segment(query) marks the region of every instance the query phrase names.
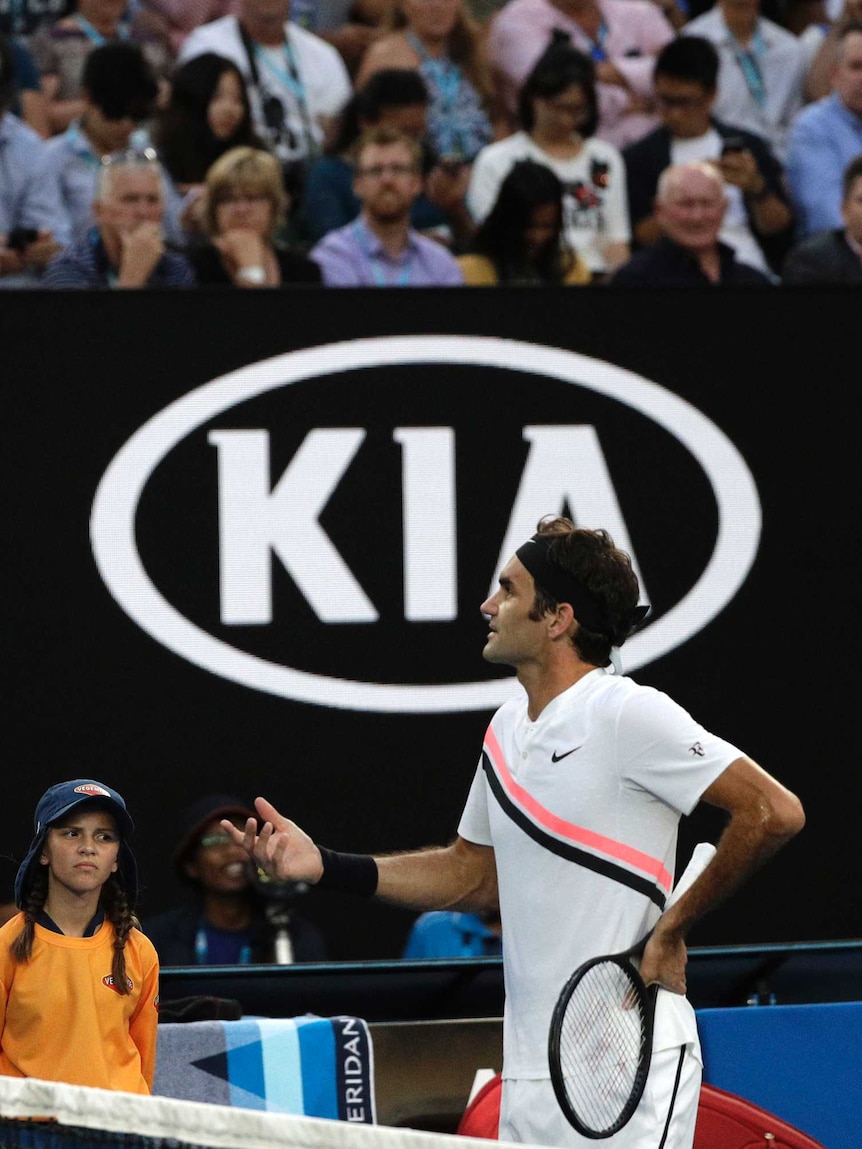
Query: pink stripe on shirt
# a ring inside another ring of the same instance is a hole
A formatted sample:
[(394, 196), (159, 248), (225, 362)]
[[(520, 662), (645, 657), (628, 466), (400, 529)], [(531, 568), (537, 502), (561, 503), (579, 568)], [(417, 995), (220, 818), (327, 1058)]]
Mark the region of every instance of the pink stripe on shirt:
[(486, 733), (484, 745), (503, 785), (512, 798), (537, 822), (553, 833), (636, 868), (660, 884), (667, 893), (671, 890), (672, 878), (662, 862), (630, 846), (566, 821), (546, 809), (515, 781), (510, 772), (493, 729), (489, 726)]

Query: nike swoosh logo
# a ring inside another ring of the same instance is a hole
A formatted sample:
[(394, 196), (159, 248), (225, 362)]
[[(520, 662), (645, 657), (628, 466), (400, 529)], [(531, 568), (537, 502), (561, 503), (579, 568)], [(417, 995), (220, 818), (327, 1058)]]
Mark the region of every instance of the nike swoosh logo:
[(552, 762), (556, 763), (567, 757), (582, 747), (580, 745), (568, 751), (558, 755), (556, 751), (552, 753)]

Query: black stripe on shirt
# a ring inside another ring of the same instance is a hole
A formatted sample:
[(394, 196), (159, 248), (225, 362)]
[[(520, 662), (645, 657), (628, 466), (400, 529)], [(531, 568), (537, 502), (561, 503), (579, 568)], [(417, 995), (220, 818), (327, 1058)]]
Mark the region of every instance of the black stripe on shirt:
[(633, 873), (614, 863), (558, 839), (536, 826), (510, 798), (503, 787), (492, 765), (487, 752), (483, 750), (482, 757), (483, 768), (492, 791), (504, 813), (540, 846), (559, 856), (627, 886), (650, 899), (663, 911), (666, 899), (663, 892), (652, 882)]

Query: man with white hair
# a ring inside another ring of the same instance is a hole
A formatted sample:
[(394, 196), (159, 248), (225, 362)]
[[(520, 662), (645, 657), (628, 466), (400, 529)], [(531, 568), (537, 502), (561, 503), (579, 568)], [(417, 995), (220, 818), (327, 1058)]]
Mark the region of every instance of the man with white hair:
[(164, 199), (163, 175), (154, 150), (118, 152), (102, 161), (93, 208), (96, 225), (84, 239), (68, 248), (49, 263), (41, 285), (48, 288), (113, 288), (190, 287), (195, 285), (194, 272), (184, 255), (167, 251), (163, 231)]
[(679, 286), (758, 284), (769, 285), (772, 281), (761, 272), (737, 259), (733, 249), (718, 239), (728, 202), (722, 176), (714, 164), (705, 161), (670, 165), (659, 178), (655, 203), (655, 217), (663, 236), (654, 246), (636, 254), (610, 278), (610, 285)]

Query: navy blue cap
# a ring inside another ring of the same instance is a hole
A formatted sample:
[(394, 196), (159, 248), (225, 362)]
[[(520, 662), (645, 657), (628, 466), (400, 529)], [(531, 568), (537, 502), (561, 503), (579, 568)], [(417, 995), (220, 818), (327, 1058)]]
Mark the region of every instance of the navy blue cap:
[(131, 908), (135, 905), (138, 895), (138, 879), (136, 862), (126, 839), (134, 831), (134, 824), (121, 795), (109, 786), (91, 779), (75, 779), (52, 786), (44, 793), (37, 806), (34, 817), (34, 836), (27, 854), (17, 873), (14, 890), (16, 903), (21, 909), (31, 886), (48, 828), (76, 808), (90, 805), (94, 808), (106, 809), (114, 816), (121, 838), (118, 859), (118, 876), (126, 892)]

